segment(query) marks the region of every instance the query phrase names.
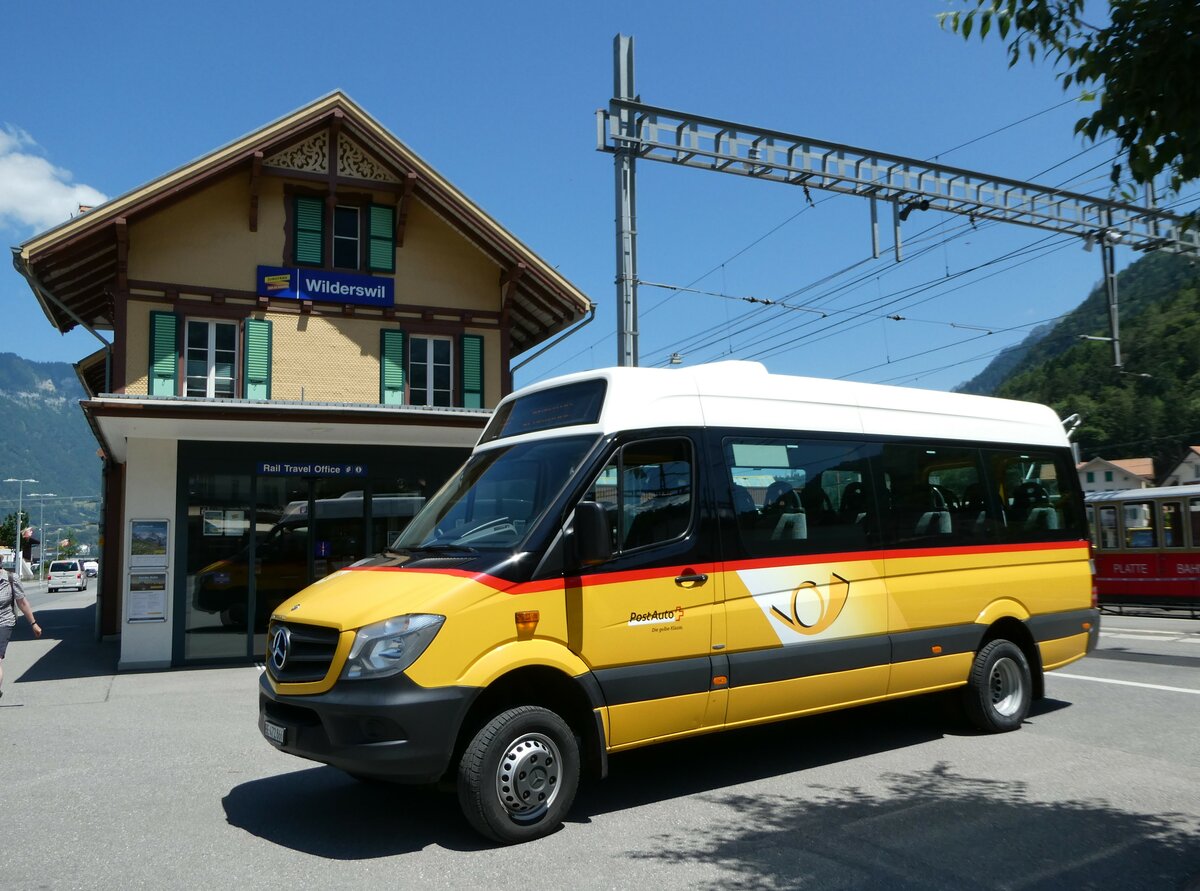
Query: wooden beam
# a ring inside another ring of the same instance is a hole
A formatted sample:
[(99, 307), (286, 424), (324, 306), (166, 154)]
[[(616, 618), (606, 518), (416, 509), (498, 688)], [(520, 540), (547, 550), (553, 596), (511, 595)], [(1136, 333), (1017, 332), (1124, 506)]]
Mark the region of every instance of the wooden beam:
[(125, 217), (118, 217), (114, 222), (117, 257), (116, 284), (118, 290), (125, 290), (127, 286), (128, 234), (127, 221)]
[(501, 305), (502, 309), (507, 307), (515, 295), (517, 284), (528, 268), (524, 262), (518, 262), (502, 273), (500, 279), (501, 295)]
[(257, 233), (258, 221), (259, 189), (262, 171), (262, 164), (264, 156), (262, 151), (255, 151), (252, 157), (250, 185), (249, 231)]
[(416, 173), (410, 172), (404, 177), (403, 190), (397, 201), (396, 218), (395, 243), (397, 248), (403, 247), (404, 237), (408, 213), (411, 204), (413, 192), (418, 182), (418, 177)]

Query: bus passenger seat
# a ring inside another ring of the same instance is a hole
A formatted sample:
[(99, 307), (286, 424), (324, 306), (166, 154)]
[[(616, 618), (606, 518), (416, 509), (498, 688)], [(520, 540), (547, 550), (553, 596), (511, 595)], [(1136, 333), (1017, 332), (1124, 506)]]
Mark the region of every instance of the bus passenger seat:
[(1024, 523), (1024, 529), (1029, 530), (1059, 530), (1059, 519), (1057, 511), (1053, 507), (1047, 506), (1032, 508)]
[(918, 536), (927, 535), (950, 534), (952, 530), (952, 521), (950, 512), (946, 510), (934, 510), (923, 513), (917, 522), (914, 532)]
[(778, 540), (785, 539), (798, 540), (807, 539), (807, 518), (805, 513), (801, 512), (781, 514), (771, 534), (771, 540)]
[(757, 516), (758, 510), (752, 496), (744, 486), (733, 484), (733, 509), (739, 521), (745, 523)]

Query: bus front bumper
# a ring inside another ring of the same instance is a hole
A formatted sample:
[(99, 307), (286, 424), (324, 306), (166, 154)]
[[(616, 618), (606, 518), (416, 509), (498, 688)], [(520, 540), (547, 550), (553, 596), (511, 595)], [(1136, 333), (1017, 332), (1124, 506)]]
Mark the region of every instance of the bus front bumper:
[(462, 687), (422, 688), (403, 675), (380, 680), (342, 682), (323, 694), (300, 696), (279, 695), (264, 672), (260, 677), (259, 730), (268, 741), (283, 752), (330, 765), (356, 775), (375, 777), (403, 783), (435, 783), (447, 771), (461, 722), (479, 690)]

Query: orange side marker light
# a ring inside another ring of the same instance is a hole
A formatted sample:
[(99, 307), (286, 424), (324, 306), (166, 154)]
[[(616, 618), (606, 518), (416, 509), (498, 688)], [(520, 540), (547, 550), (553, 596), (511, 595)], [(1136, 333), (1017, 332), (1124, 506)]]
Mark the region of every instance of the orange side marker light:
[(1092, 625), (1090, 622), (1085, 622), (1081, 624), (1084, 631), (1088, 631), (1091, 629)]
[(938, 645), (933, 645), (931, 648), (931, 652), (935, 655), (940, 655), (943, 650), (942, 646)]
[(728, 684), (728, 680), (727, 676), (722, 675), (713, 677), (712, 682), (713, 686), (725, 686)]
[(540, 618), (540, 612), (537, 610), (529, 610), (515, 612), (515, 621), (518, 638), (525, 639), (532, 637), (534, 633)]

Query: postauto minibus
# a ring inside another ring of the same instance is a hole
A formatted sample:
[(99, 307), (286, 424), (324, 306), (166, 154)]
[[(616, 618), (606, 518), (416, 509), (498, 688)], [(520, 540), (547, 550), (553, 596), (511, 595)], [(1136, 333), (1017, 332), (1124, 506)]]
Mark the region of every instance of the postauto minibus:
[(985, 732), (1013, 731), (1043, 692), (1043, 673), (1084, 657), (1099, 636), (1082, 496), (1063, 427), (1048, 407), (992, 398), (774, 375), (758, 363), (726, 362), (686, 369), (619, 368), (571, 375), (524, 388), (501, 401), (469, 460), (384, 552), (323, 579), (282, 603), (272, 615), (260, 692), (260, 730), (280, 750), (337, 767), (361, 779), (454, 784), (468, 822), (492, 839), (509, 844), (542, 836), (561, 825), (582, 775), (605, 776), (610, 754), (647, 744), (958, 687), (966, 715)]

